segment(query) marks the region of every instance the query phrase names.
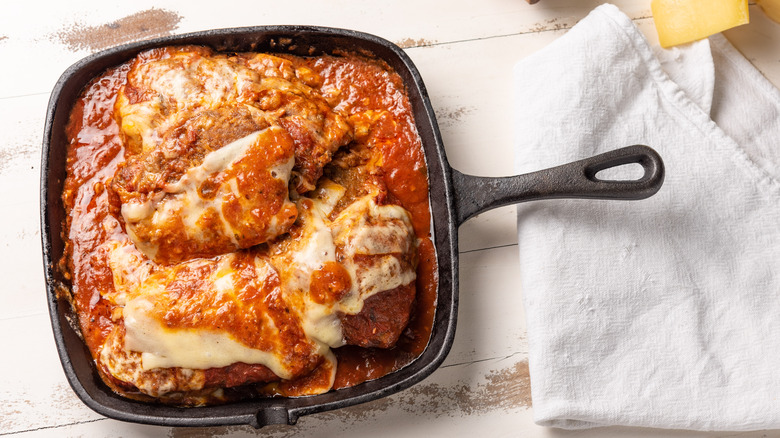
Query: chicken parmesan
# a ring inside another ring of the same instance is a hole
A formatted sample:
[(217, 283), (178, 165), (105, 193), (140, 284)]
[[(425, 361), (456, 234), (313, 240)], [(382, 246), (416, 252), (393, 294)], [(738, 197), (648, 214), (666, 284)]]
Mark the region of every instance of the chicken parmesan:
[(67, 172), (62, 198), (67, 210), (65, 229), (66, 250), (60, 266), (70, 283), (71, 299), (81, 334), (105, 383), (118, 393), (134, 399), (188, 406), (219, 403), (250, 397), (314, 395), (383, 376), (408, 364), (425, 349), (432, 326), (437, 277), (431, 234), (426, 165), (403, 82), (386, 64), (364, 55), (301, 57), (284, 54), (220, 53), (201, 46), (180, 46), (148, 50), (90, 81), (70, 114)]

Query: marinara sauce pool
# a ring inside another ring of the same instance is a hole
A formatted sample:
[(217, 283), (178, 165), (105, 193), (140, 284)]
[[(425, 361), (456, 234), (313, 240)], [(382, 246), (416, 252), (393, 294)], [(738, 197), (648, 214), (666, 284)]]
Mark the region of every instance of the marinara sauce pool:
[[(410, 213), (417, 242), (416, 295), (410, 321), (392, 348), (365, 348), (349, 345), (333, 349), (338, 364), (333, 389), (348, 387), (386, 375), (410, 363), (424, 351), (430, 337), (436, 303), (437, 275), (435, 249), (431, 240), (431, 222), (426, 162), (402, 79), (383, 62), (350, 54), (343, 56), (299, 57), (280, 55), (298, 69), (308, 69), (320, 78), (318, 89), (326, 94), (328, 90), (342, 90), (333, 98), (333, 109), (345, 115), (364, 114), (380, 114), (360, 140), (376, 154), (381, 176), (392, 200)], [(88, 84), (72, 111), (67, 133), (70, 140), (67, 159), (67, 176), (62, 197), (67, 211), (65, 232), (66, 252), (59, 266), (72, 285), (72, 300), (85, 342), (96, 359), (101, 347), (121, 316), (121, 310), (102, 296), (100, 291), (113, 290), (114, 286), (108, 255), (102, 244), (111, 239), (124, 239), (126, 231), (121, 218), (119, 201), (109, 188), (113, 177), (126, 155), (125, 144), (114, 114), (117, 93), (126, 81), (130, 66), (130, 61), (108, 71)], [(295, 394), (298, 386), (311, 383), (304, 378), (285, 382), (285, 393)], [(238, 391), (243, 397), (265, 393), (261, 386), (253, 385), (250, 391)], [(247, 372), (241, 367), (233, 367), (227, 373)], [(102, 374), (111, 386), (110, 377)], [(205, 403), (217, 402), (209, 399)]]

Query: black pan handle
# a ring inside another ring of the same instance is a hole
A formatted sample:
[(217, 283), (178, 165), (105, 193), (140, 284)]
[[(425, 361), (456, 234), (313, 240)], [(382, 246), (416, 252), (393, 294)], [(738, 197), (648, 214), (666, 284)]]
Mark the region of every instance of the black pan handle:
[[(471, 176), (452, 170), (457, 225), (478, 214), (497, 207), (533, 200), (569, 198), (609, 199), (614, 200), (637, 200), (649, 197), (656, 193), (662, 186), (665, 172), (663, 162), (659, 154), (648, 146), (634, 145), (611, 151), (578, 161), (539, 171), (515, 176), (494, 178)], [(596, 177), (597, 173), (606, 169), (633, 163), (639, 163), (644, 171), (643, 177), (635, 180), (603, 180)]]

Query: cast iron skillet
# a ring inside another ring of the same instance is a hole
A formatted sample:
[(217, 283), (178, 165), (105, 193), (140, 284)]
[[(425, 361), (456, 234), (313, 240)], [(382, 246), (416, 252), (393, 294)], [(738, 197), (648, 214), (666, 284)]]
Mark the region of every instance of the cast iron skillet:
[[(88, 57), (70, 67), (56, 83), (49, 104), (43, 142), (41, 174), (41, 214), (43, 254), (48, 301), (56, 343), (63, 367), (71, 386), (84, 403), (102, 415), (120, 420), (168, 426), (205, 426), (244, 424), (260, 427), (270, 424), (294, 424), (300, 416), (362, 403), (395, 393), (424, 379), (442, 363), (452, 344), (456, 323), (458, 299), (458, 274), (457, 227), (469, 218), (483, 211), (503, 205), (531, 200), (560, 198), (643, 199), (659, 191), (664, 177), (664, 166), (658, 154), (646, 146), (632, 146), (566, 165), (530, 174), (501, 178), (484, 178), (465, 175), (449, 167), (433, 111), (420, 75), (406, 54), (394, 44), (374, 36), (349, 30), (298, 26), (265, 26), (259, 27), (215, 30), (162, 38), (119, 46)], [(63, 252), (62, 226), (65, 213), (60, 196), (65, 178), (67, 141), (65, 131), (71, 107), (88, 81), (109, 67), (120, 64), (152, 46), (198, 44), (229, 52), (253, 51), (316, 55), (351, 51), (373, 55), (384, 60), (399, 73), (406, 85), (426, 157), (429, 174), (433, 232), (438, 262), (439, 282), (434, 324), (429, 344), (420, 357), (404, 368), (381, 378), (352, 387), (310, 397), (258, 399), (218, 406), (180, 408), (137, 402), (115, 395), (100, 379), (88, 351), (70, 322), (73, 318), (69, 303), (56, 292), (67, 284), (55, 267)], [(600, 170), (628, 163), (640, 163), (645, 175), (634, 181), (602, 181), (595, 176)]]

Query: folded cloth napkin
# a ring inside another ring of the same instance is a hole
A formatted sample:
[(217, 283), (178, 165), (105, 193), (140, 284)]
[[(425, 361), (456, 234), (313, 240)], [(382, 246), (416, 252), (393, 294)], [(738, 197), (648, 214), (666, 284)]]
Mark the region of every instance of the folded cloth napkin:
[[(613, 5), (602, 5), (554, 43), (516, 64), (516, 169), (522, 173), (564, 163), (628, 145), (645, 144), (657, 149), (666, 163), (666, 180), (658, 194), (642, 201), (552, 200), (518, 205), (520, 277), (527, 322), (534, 417), (538, 424), (571, 429), (613, 425), (704, 430), (750, 430), (780, 427), (780, 165), (780, 93), (721, 36), (672, 50), (653, 49), (630, 20)], [(613, 177), (621, 178), (637, 174), (631, 166), (622, 166)]]

